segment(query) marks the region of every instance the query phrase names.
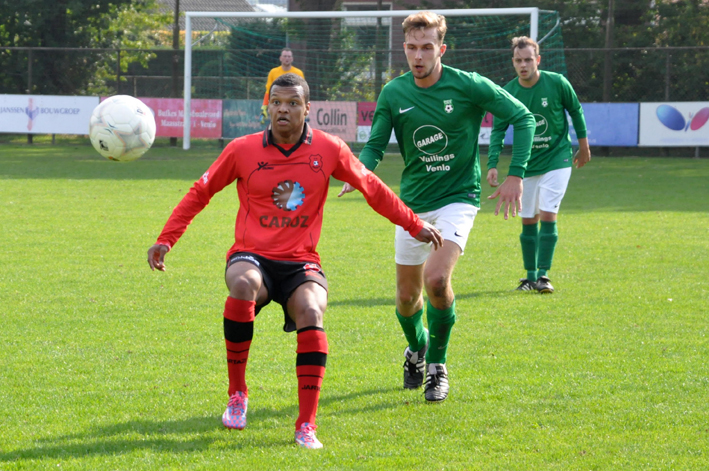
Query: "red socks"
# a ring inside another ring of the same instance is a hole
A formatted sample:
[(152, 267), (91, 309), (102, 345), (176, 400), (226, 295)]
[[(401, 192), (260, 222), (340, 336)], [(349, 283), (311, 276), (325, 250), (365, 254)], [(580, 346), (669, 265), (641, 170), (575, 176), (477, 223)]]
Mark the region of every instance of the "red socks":
[(297, 331), (297, 350), (296, 371), (298, 379), (299, 415), (295, 425), (297, 431), (304, 422), (314, 424), (317, 411), (321, 387), (326, 367), (328, 348), (327, 336), (322, 328), (316, 327), (307, 327)]
[(224, 331), (227, 354), (229, 385), (228, 393), (230, 398), (237, 390), (249, 394), (245, 380), (245, 371), (253, 334), (253, 323), (255, 316), (255, 302), (228, 297), (225, 304), (224, 315)]
[[(307, 327), (297, 332), (297, 343), (296, 372), (298, 380), (299, 415), (296, 424), (296, 429), (306, 422), (314, 425), (318, 406), (321, 386), (325, 372), (328, 349), (327, 337), (323, 329), (318, 327)], [(225, 304), (224, 315), (224, 333), (226, 346), (229, 382), (229, 397), (237, 391), (241, 391), (249, 395), (245, 379), (245, 372), (251, 343), (253, 336), (253, 326), (255, 315), (255, 302), (236, 299), (228, 296)]]

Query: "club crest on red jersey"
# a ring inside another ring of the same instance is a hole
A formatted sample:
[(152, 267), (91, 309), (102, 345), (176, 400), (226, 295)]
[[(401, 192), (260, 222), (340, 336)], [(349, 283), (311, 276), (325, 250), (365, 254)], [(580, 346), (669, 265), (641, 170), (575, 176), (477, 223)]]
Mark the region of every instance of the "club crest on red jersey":
[(315, 154), (310, 156), (310, 168), (314, 171), (319, 171), (322, 167), (322, 158), (319, 154)]

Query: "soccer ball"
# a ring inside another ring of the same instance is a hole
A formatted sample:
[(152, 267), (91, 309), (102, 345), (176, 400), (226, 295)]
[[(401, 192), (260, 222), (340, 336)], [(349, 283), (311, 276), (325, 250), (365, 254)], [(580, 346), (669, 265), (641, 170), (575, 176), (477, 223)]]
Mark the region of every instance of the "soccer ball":
[(90, 120), (89, 135), (92, 145), (102, 156), (115, 161), (129, 161), (136, 160), (146, 152), (154, 142), (156, 131), (156, 125), (153, 113), (148, 106), (136, 98), (126, 95), (115, 95), (104, 100), (93, 110)]

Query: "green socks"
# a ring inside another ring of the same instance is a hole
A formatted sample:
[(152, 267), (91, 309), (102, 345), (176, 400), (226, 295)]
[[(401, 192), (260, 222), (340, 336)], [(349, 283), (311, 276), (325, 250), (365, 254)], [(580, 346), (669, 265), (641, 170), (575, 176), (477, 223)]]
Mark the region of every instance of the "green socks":
[(524, 267), (527, 272), (527, 279), (532, 282), (536, 281), (538, 277), (545, 276), (551, 267), (556, 244), (558, 240), (558, 233), (556, 221), (541, 221), (539, 227), (537, 224), (523, 225), (523, 230), (520, 238)]
[(439, 310), (432, 306), (429, 300), (427, 303), (427, 315), (429, 330), (430, 343), (429, 348), (426, 354), (426, 363), (446, 363), (446, 354), (451, 331), (456, 320), (455, 309), (455, 300), (450, 308), (443, 310)]
[(556, 244), (558, 240), (558, 233), (556, 221), (549, 222), (541, 221), (541, 225), (539, 233), (538, 268), (538, 276), (545, 276), (547, 272), (551, 267)]
[[(446, 354), (451, 331), (456, 320), (455, 311), (455, 300), (450, 308), (443, 310), (439, 310), (432, 306), (430, 302), (427, 302), (427, 314), (429, 330), (430, 344), (426, 356), (426, 363), (446, 363)], [(426, 332), (422, 321), (423, 309), (408, 317), (404, 317), (396, 310), (397, 318), (401, 326), (408, 343), (410, 351), (419, 351), (425, 347), (427, 340)]]
[(537, 255), (538, 233), (538, 224), (522, 225), (523, 230), (520, 238), (524, 267), (527, 272), (527, 279), (531, 282), (535, 282), (537, 279)]
[(410, 317), (404, 317), (396, 309), (396, 314), (405, 336), (409, 344), (409, 349), (412, 351), (419, 351), (425, 347), (427, 341), (426, 334), (422, 319), (423, 313), (423, 308)]

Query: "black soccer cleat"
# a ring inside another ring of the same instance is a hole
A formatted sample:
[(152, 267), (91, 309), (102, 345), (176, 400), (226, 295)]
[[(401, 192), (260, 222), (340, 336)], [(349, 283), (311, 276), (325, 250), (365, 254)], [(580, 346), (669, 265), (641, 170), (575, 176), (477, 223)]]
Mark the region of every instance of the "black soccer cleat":
[(549, 278), (545, 276), (540, 276), (534, 286), (538, 292), (542, 294), (550, 294), (554, 292), (554, 289), (550, 282)]
[(404, 371), (404, 389), (416, 389), (422, 386), (425, 366), (425, 355), (428, 348), (428, 340), (423, 349), (413, 353), (408, 346), (404, 351), (405, 361), (403, 365)]
[(449, 385), (447, 377), (447, 370), (445, 364), (437, 363), (432, 363), (428, 365), (428, 373), (424, 392), (426, 401), (431, 402), (442, 402), (447, 398), (449, 391)]
[(525, 279), (520, 279), (520, 283), (516, 290), (521, 291), (532, 291), (536, 290), (535, 283), (528, 280), (529, 279), (523, 278)]

